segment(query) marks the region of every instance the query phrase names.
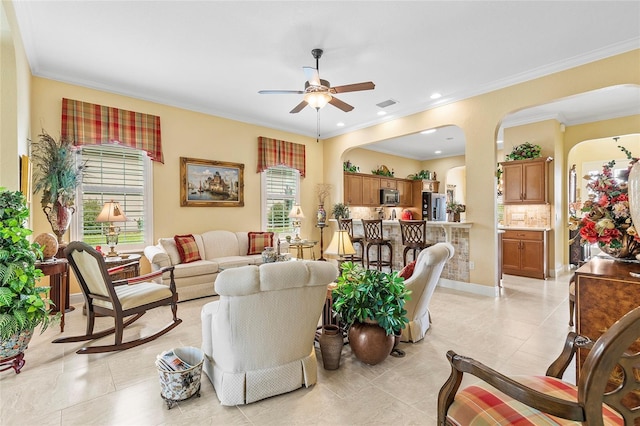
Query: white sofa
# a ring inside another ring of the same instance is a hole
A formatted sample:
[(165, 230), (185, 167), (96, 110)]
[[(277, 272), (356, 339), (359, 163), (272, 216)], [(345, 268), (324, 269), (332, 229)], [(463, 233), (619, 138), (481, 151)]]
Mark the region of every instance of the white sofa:
[[(248, 232), (234, 232), (223, 230), (214, 230), (199, 234), (193, 234), (201, 259), (190, 263), (181, 263), (181, 258), (173, 238), (160, 238), (157, 245), (145, 247), (144, 253), (154, 271), (166, 266), (175, 266), (174, 273), (175, 281), (180, 301), (215, 295), (214, 283), (220, 271), (224, 269), (243, 266), (262, 264), (262, 254), (247, 255), (249, 246)], [(288, 253), (288, 245), (284, 241), (281, 245), (281, 253)], [(168, 285), (170, 276), (162, 276), (162, 282)], [(274, 235), (274, 246), (277, 240), (277, 235)]]
[(212, 383), (222, 405), (233, 405), (246, 404), (315, 384), (317, 379), (317, 364), (314, 346), (315, 333), (327, 294), (327, 286), (338, 277), (338, 268), (329, 262), (311, 261), (289, 261), (243, 267), (225, 270), (217, 278), (215, 288), (221, 299), (204, 305), (201, 313), (202, 327), (202, 349), (205, 354), (204, 371)]

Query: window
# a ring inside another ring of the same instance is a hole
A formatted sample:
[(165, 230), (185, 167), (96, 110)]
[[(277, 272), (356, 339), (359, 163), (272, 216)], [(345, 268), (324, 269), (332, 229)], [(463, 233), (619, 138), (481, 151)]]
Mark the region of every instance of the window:
[(262, 217), (263, 229), (280, 234), (294, 233), (294, 231), (291, 220), (288, 216), (292, 206), (298, 202), (299, 198), (299, 188), (300, 174), (298, 170), (284, 166), (271, 167), (262, 172)]
[(134, 149), (118, 145), (83, 145), (78, 152), (78, 161), (86, 165), (82, 183), (79, 188), (76, 200), (76, 212), (73, 216), (72, 239), (83, 241), (92, 246), (101, 245), (106, 246), (105, 232), (109, 224), (95, 221), (105, 202), (113, 200), (119, 203), (129, 221), (113, 225), (120, 227), (120, 233), (117, 250), (139, 250), (150, 244), (152, 239), (152, 184), (151, 161), (144, 151)]

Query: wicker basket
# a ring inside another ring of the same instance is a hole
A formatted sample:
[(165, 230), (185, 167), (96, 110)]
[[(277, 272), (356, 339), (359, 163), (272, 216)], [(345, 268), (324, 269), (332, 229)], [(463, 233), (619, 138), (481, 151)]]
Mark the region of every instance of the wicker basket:
[[(172, 349), (175, 355), (192, 367), (182, 370), (174, 371), (170, 371), (156, 361), (161, 387), (161, 395), (167, 404), (167, 408), (171, 409), (175, 403), (189, 398), (195, 395), (200, 396), (200, 389), (202, 368), (204, 359), (204, 354), (200, 349), (193, 347), (181, 347)], [(167, 352), (164, 352), (157, 357), (161, 357)]]

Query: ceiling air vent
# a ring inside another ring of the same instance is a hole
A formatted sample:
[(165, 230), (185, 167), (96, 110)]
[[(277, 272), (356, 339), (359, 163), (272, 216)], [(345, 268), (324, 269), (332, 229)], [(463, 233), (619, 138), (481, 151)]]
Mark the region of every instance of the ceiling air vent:
[(388, 100), (381, 102), (377, 104), (376, 105), (381, 108), (386, 108), (397, 103), (398, 102), (392, 99), (388, 99)]

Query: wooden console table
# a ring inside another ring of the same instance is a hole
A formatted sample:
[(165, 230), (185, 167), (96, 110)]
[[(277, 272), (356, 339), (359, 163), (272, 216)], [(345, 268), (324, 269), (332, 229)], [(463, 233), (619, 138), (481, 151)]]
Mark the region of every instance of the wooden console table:
[[(640, 263), (623, 262), (610, 259), (594, 258), (580, 267), (576, 272), (576, 333), (589, 337), (593, 342), (600, 337), (603, 333), (624, 315), (640, 305), (640, 278), (632, 277), (629, 272), (640, 273)], [(587, 354), (586, 350), (580, 349), (577, 361), (576, 377), (579, 377), (579, 373)], [(640, 351), (640, 343), (636, 342), (631, 348)]]
[(34, 266), (42, 271), (44, 275), (50, 277), (50, 286), (51, 290), (50, 299), (54, 302), (55, 306), (52, 307), (52, 312), (61, 312), (60, 330), (63, 332), (65, 323), (65, 313), (66, 309), (60, 309), (61, 303), (67, 300), (69, 288), (69, 272), (68, 261), (65, 259), (58, 259), (54, 258), (53, 260), (39, 262)]

